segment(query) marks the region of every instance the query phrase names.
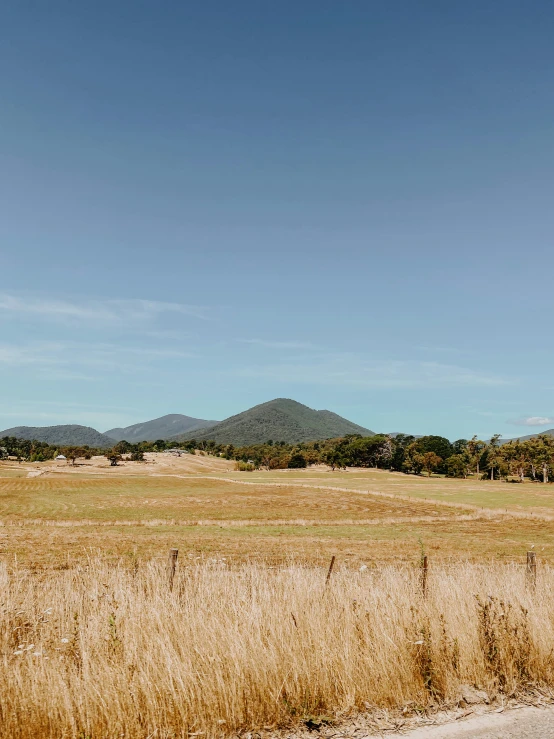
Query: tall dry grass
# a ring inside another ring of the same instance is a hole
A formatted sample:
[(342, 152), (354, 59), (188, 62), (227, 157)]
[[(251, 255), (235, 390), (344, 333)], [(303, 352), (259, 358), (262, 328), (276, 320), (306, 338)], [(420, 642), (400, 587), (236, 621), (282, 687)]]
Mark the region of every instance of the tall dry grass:
[(0, 736), (13, 738), (60, 737), (142, 737), (221, 736), (247, 728), (288, 726), (306, 718), (370, 710), (374, 707), (426, 706), (458, 701), (462, 684), (478, 685), (489, 692), (510, 694), (536, 684), (554, 685), (554, 569), (540, 568), (536, 592), (526, 588), (523, 567), (465, 565), (429, 571), (428, 597), (423, 600), (416, 568), (333, 572), (329, 587), (324, 588), (325, 571), (293, 565), (278, 570), (251, 565), (232, 570), (220, 562), (180, 565), (172, 593), (168, 590), (164, 562), (154, 561), (130, 567), (91, 559), (87, 566), (39, 575), (0, 566)]

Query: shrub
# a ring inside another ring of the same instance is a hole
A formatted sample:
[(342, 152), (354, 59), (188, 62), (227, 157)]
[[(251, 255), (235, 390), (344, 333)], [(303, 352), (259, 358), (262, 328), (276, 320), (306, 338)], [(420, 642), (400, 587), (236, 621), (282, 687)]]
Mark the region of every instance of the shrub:
[(253, 464), (239, 460), (235, 464), (235, 470), (238, 471), (244, 471), (249, 472), (254, 471), (255, 468)]

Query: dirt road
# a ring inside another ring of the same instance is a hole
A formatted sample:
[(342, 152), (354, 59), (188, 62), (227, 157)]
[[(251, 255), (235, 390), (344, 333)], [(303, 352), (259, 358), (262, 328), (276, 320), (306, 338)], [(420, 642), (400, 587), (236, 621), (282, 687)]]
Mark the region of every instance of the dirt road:
[(527, 707), (520, 709), (506, 711), (502, 713), (488, 713), (452, 724), (446, 724), (442, 726), (424, 727), (400, 734), (388, 734), (374, 735), (389, 739), (554, 739), (554, 707), (543, 708)]

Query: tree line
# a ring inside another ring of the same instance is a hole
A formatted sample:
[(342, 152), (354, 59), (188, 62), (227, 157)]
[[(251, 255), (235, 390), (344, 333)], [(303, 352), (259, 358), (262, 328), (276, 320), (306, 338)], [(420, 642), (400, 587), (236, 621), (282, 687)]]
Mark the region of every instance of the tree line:
[(15, 458), (19, 461), (42, 462), (55, 459), (58, 455), (62, 454), (69, 460), (74, 462), (79, 458), (89, 459), (96, 455), (104, 453), (104, 450), (86, 445), (77, 445), (71, 446), (65, 445), (52, 445), (45, 442), (29, 440), (6, 436), (0, 439), (0, 459), (5, 459), (9, 457)]
[(463, 439), (451, 442), (444, 437), (432, 435), (417, 437), (401, 434), (394, 437), (383, 435), (368, 437), (352, 435), (336, 439), (292, 445), (270, 441), (266, 443), (236, 448), (230, 445), (220, 450), (214, 444), (214, 451), (252, 469), (275, 469), (305, 467), (314, 464), (326, 464), (334, 470), (349, 467), (371, 467), (419, 475), (436, 473), (457, 478), (466, 478), (472, 474), (484, 479), (523, 481), (527, 478), (546, 483), (554, 479), (554, 436), (541, 435), (525, 441), (515, 440), (501, 444), (500, 435), (495, 435), (488, 441), (479, 440), (475, 435), (471, 440)]
[(55, 459), (58, 455), (62, 455), (73, 464), (79, 459), (90, 459), (94, 456), (105, 456), (113, 465), (124, 458), (134, 461), (143, 461), (145, 452), (162, 452), (172, 448), (176, 448), (193, 453), (195, 449), (213, 452), (213, 445), (209, 442), (196, 442), (195, 440), (177, 443), (173, 441), (158, 440), (153, 442), (147, 441), (132, 444), (126, 441), (118, 442), (110, 449), (91, 447), (87, 445), (54, 445), (39, 441), (34, 441), (7, 436), (0, 439), (0, 460), (11, 457), (20, 461), (41, 462)]
[(461, 439), (451, 442), (444, 437), (432, 435), (418, 437), (402, 434), (392, 436), (380, 434), (369, 437), (353, 434), (340, 438), (294, 444), (270, 440), (264, 443), (236, 447), (231, 444), (219, 444), (214, 441), (144, 441), (134, 444), (124, 441), (117, 442), (110, 450), (93, 448), (86, 446), (56, 446), (41, 442), (5, 437), (0, 440), (0, 459), (9, 456), (32, 462), (48, 461), (61, 454), (74, 465), (78, 458), (90, 459), (94, 455), (103, 454), (113, 466), (123, 459), (141, 462), (146, 452), (161, 452), (173, 449), (191, 453), (200, 452), (236, 461), (240, 470), (304, 468), (314, 464), (326, 464), (334, 470), (349, 467), (378, 468), (418, 475), (435, 473), (460, 478), (475, 475), (484, 479), (522, 481), (527, 479), (546, 483), (554, 480), (554, 437), (542, 434), (525, 441), (518, 440), (502, 443), (498, 433), (486, 442), (474, 436), (471, 440)]

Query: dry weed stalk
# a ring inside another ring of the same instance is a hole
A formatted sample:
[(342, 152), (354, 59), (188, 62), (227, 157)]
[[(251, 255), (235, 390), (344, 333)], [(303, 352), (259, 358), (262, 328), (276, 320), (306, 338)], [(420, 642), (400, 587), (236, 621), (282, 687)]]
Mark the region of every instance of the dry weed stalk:
[(457, 701), (464, 683), (507, 695), (536, 684), (554, 685), (554, 570), (542, 567), (536, 592), (526, 588), (523, 567), (465, 565), (455, 568), (434, 567), (425, 600), (421, 595), (418, 568), (386, 568), (353, 573), (337, 567), (324, 594), (325, 570), (294, 565), (277, 569), (249, 565), (233, 570), (220, 564), (191, 564), (179, 567), (170, 593), (162, 561), (151, 561), (131, 568), (91, 559), (88, 566), (37, 575), (0, 565), (0, 737), (187, 737), (189, 733), (215, 738), (244, 729), (282, 726), (374, 707), (426, 706)]

